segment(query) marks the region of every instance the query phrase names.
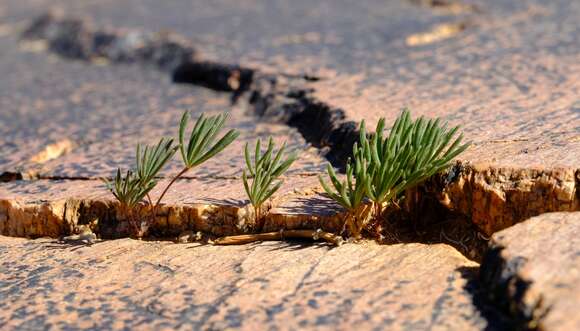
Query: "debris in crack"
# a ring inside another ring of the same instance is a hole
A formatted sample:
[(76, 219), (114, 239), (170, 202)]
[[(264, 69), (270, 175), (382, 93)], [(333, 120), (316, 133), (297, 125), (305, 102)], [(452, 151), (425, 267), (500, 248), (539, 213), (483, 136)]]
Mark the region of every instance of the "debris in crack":
[(333, 245), (338, 246), (342, 245), (343, 241), (342, 237), (329, 232), (325, 232), (319, 229), (317, 230), (281, 230), (277, 232), (260, 233), (234, 236), (229, 236), (218, 238), (212, 242), (216, 245), (241, 245), (255, 242), (266, 241), (280, 241), (288, 239), (307, 239), (316, 241), (320, 239), (325, 241)]
[(48, 145), (41, 151), (30, 158), (30, 161), (36, 163), (44, 163), (49, 161), (60, 157), (71, 152), (75, 148), (77, 144), (69, 139), (64, 139)]
[(22, 40), (38, 40), (46, 42), (49, 50), (65, 58), (88, 61), (102, 59), (115, 63), (137, 63), (153, 66), (162, 70), (171, 71), (182, 63), (192, 60), (195, 54), (194, 49), (178, 36), (168, 33), (146, 33), (137, 31), (123, 32), (99, 30), (94, 30), (80, 19), (58, 17), (51, 14), (45, 14), (34, 20), (22, 34)]
[(405, 41), (407, 46), (413, 47), (426, 45), (441, 41), (455, 36), (466, 29), (470, 25), (466, 22), (457, 22), (455, 23), (445, 23), (439, 24), (431, 28), (430, 30), (419, 33), (412, 34), (407, 37)]

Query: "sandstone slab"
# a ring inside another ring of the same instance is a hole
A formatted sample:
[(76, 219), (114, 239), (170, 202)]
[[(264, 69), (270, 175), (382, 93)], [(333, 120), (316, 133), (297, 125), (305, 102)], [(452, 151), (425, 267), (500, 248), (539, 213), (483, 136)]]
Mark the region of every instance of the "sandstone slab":
[(543, 330), (580, 330), (580, 317), (577, 312), (580, 301), (580, 213), (551, 213), (538, 216), (495, 234), (492, 238), (489, 251), (482, 264), (481, 271), (482, 281), (490, 290), (497, 303), (509, 312), (522, 323), (531, 327), (538, 327)]
[[(6, 52), (0, 61), (0, 71), (6, 70), (0, 93), (0, 134), (4, 137), (0, 146), (0, 175), (17, 174), (25, 178), (95, 179), (112, 176), (117, 167), (128, 168), (133, 166), (136, 143), (155, 143), (161, 136), (176, 137), (181, 116), (187, 109), (195, 119), (202, 113), (215, 114), (226, 111), (232, 113), (226, 129), (236, 129), (241, 133), (240, 137), (222, 153), (187, 175), (194, 177), (239, 178), (244, 165), (243, 150), (245, 143), (252, 145), (258, 137), (264, 142), (271, 136), (279, 147), (286, 141), (289, 150), (296, 150), (301, 156), (290, 172), (296, 174), (318, 173), (324, 168), (325, 160), (301, 136), (296, 130), (279, 123), (259, 123), (254, 116), (248, 116), (245, 104), (232, 105), (230, 95), (205, 89), (172, 84), (166, 74), (135, 66), (109, 66), (87, 65), (81, 62), (48, 57), (43, 53), (31, 53), (18, 48), (18, 39), (13, 36), (0, 37), (0, 43)], [(161, 175), (169, 176), (180, 171), (181, 160), (178, 154)]]
[[(48, 236), (53, 238), (79, 232), (84, 227), (88, 227), (100, 237), (109, 238), (116, 238), (127, 235), (127, 230), (123, 225), (127, 217), (118, 203), (102, 182), (94, 180), (37, 180), (5, 183), (0, 187), (0, 234), (33, 238)], [(218, 236), (239, 234), (255, 231), (254, 211), (248, 200), (240, 179), (220, 179), (202, 178), (178, 180), (167, 193), (152, 225), (151, 235), (165, 237), (174, 237), (185, 231), (200, 231), (208, 235)], [(342, 228), (344, 211), (326, 196), (322, 195), (316, 176), (297, 176), (282, 178), (286, 182), (267, 204), (269, 210), (265, 218), (264, 231), (277, 231), (283, 229), (322, 229), (326, 231), (338, 232)], [(151, 193), (153, 200), (161, 193), (168, 181), (163, 179)], [(145, 218), (149, 212), (146, 205), (136, 209)]]
[(266, 243), (254, 245), (221, 247), (133, 241), (128, 239), (102, 242), (89, 247), (67, 247), (46, 239), (30, 240), (0, 237), (0, 292), (2, 296), (0, 322), (3, 329), (34, 329), (51, 327), (74, 329), (86, 328), (107, 329), (235, 329), (250, 330), (268, 328), (284, 330), (301, 329), (333, 330), (360, 329), (399, 330), (482, 330), (491, 323), (483, 318), (473, 302), (467, 287), (469, 271), (477, 265), (465, 259), (452, 248), (444, 245), (427, 246), (418, 244), (387, 246), (347, 244), (333, 249), (323, 246), (283, 243)]
[[(545, 1), (529, 0), (516, 3), (506, 0), (480, 1), (407, 1), (346, 3), (297, 1), (290, 6), (271, 1), (227, 2), (216, 4), (197, 1), (193, 3), (177, 0), (158, 4), (127, 0), (114, 3), (80, 3), (68, 0), (43, 0), (30, 7), (28, 1), (7, 1), (1, 6), (8, 23), (3, 40), (8, 46), (16, 44), (17, 25), (25, 26), (42, 11), (57, 9), (103, 31), (112, 28), (121, 35), (149, 33), (166, 29), (184, 36), (185, 45), (194, 47), (196, 58), (217, 61), (226, 67), (239, 64), (254, 74), (254, 80), (239, 104), (245, 113), (297, 127), (306, 140), (290, 137), (293, 133), (280, 133), (281, 138), (291, 141), (309, 156), (306, 164), (297, 167), (299, 173), (320, 171), (319, 155), (304, 145), (313, 144), (336, 165), (344, 164), (356, 135), (356, 126), (364, 117), (371, 126), (381, 116), (390, 123), (405, 105), (411, 107), (415, 115), (440, 116), (454, 125), (461, 125), (472, 147), (459, 158), (461, 171), (454, 169), (445, 175), (444, 182), (430, 187), (434, 193), (425, 195), (427, 199), (437, 198), (445, 206), (464, 215), (488, 235), (535, 215), (546, 212), (578, 210), (579, 154), (578, 69), (578, 2), (569, 0)], [(24, 110), (18, 108), (15, 113), (32, 113), (37, 109), (66, 107), (67, 111), (47, 111), (45, 117), (74, 121), (70, 109), (87, 100), (90, 104), (87, 109), (98, 114), (104, 99), (112, 98), (128, 111), (150, 107), (153, 113), (188, 103), (205, 110), (207, 104), (226, 107), (227, 98), (203, 91), (189, 99), (181, 94), (195, 89), (183, 90), (156, 73), (143, 73), (136, 67), (95, 68), (109, 61), (94, 61), (88, 66), (75, 61), (53, 59), (54, 51), (20, 57), (21, 52), (9, 47), (5, 67), (15, 72), (6, 82), (6, 109), (32, 100)], [(127, 135), (116, 132), (113, 137), (106, 137), (111, 123), (99, 127), (99, 121), (88, 121), (85, 130), (97, 128), (94, 143), (69, 152), (62, 148), (55, 158), (46, 162), (46, 171), (35, 172), (51, 178), (95, 177), (114, 169), (114, 164), (104, 165), (98, 154), (105, 151), (124, 160), (117, 164), (129, 164), (132, 149), (127, 147), (136, 134), (145, 138), (166, 133), (178, 117), (173, 113), (164, 118), (149, 113), (136, 120), (126, 120), (121, 112), (105, 111), (102, 116), (119, 117), (119, 125), (128, 128)], [(35, 123), (26, 130), (7, 129), (9, 138), (23, 134), (24, 141), (6, 145), (2, 153), (19, 160), (44, 159), (52, 146), (69, 146), (70, 134), (54, 135), (53, 126), (43, 127), (34, 115), (22, 119), (19, 123)], [(198, 175), (232, 177), (239, 172), (240, 154), (228, 154), (209, 165), (216, 170)], [(57, 75), (57, 79), (47, 79), (36, 94), (48, 99), (48, 103), (26, 95), (15, 100), (11, 95), (21, 95), (19, 87), (37, 83), (27, 71), (30, 65), (39, 67), (40, 76)], [(91, 85), (75, 94), (71, 104), (62, 98), (82, 81), (96, 77), (94, 99), (83, 95), (94, 92)], [(70, 86), (53, 93), (50, 87), (58, 80), (71, 81)], [(124, 98), (115, 99), (118, 91), (137, 96), (127, 107)], [(46, 55), (60, 67), (57, 74), (42, 59)], [(140, 80), (161, 78), (163, 88), (155, 90), (157, 83), (148, 82), (142, 86)], [(21, 42), (21, 50), (39, 50), (38, 44)], [(261, 131), (260, 125), (243, 127), (249, 134)], [(34, 154), (17, 146), (33, 145)], [(117, 80), (119, 71), (131, 78)], [(257, 73), (274, 73), (264, 78)], [(20, 168), (11, 162), (9, 168)], [(58, 127), (56, 132), (69, 132)], [(47, 134), (54, 138), (46, 142)], [(286, 86), (284, 80), (294, 81)]]

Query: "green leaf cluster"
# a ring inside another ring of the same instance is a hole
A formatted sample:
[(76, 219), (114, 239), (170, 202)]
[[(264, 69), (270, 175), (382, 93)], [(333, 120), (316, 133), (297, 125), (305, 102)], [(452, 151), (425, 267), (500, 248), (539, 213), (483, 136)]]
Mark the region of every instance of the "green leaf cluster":
[[(297, 154), (293, 153), (287, 156), (283, 159), (286, 143), (274, 154), (275, 145), (271, 137), (266, 150), (262, 155), (261, 150), (261, 142), (259, 138), (256, 142), (253, 158), (250, 154), (250, 149), (248, 144), (245, 145), (244, 153), (247, 169), (243, 171), (242, 177), (245, 190), (252, 205), (258, 208), (280, 188), (282, 181), (276, 181), (286, 171), (297, 158)], [(251, 184), (249, 183), (248, 174), (253, 178)]]
[(202, 113), (196, 122), (189, 136), (187, 144), (185, 138), (185, 131), (189, 117), (189, 113), (185, 112), (181, 118), (179, 132), (179, 147), (185, 168), (190, 169), (208, 160), (223, 150), (239, 136), (239, 132), (232, 129), (226, 133), (223, 137), (216, 142), (217, 136), (229, 116), (228, 113), (207, 117)]
[[(236, 130), (231, 130), (217, 140), (218, 135), (228, 117), (227, 113), (206, 117), (203, 113), (195, 123), (187, 141), (185, 141), (185, 130), (190, 117), (187, 111), (182, 116), (179, 129), (179, 146), (174, 146), (174, 139), (168, 138), (163, 138), (155, 145), (150, 146), (138, 144), (136, 150), (136, 163), (135, 170), (129, 171), (123, 176), (118, 168), (115, 180), (111, 183), (105, 180), (107, 187), (120, 202), (131, 208), (143, 200), (157, 184), (156, 178), (159, 173), (176, 152), (180, 149), (184, 165), (183, 170), (175, 176), (160, 195), (155, 205), (157, 207), (170, 186), (181, 176), (190, 169), (208, 160), (220, 152), (235, 140), (239, 134)], [(156, 212), (154, 207), (151, 213)]]
[(138, 144), (136, 150), (136, 175), (145, 185), (151, 182), (156, 183), (155, 178), (163, 167), (174, 155), (177, 150), (177, 146), (173, 146), (173, 139), (162, 138), (156, 146), (151, 146)]
[(142, 201), (147, 194), (154, 188), (156, 184), (155, 182), (143, 183), (139, 177), (129, 169), (126, 173), (124, 177), (119, 168), (112, 183), (108, 181), (104, 181), (107, 187), (112, 193), (118, 201), (130, 208), (132, 208)]
[(384, 117), (379, 120), (374, 133), (368, 138), (365, 127), (365, 122), (361, 122), (359, 142), (353, 145), (354, 166), (348, 161), (346, 178), (341, 182), (332, 167), (328, 166), (328, 172), (333, 188), (329, 187), (321, 177), (320, 182), (329, 196), (347, 209), (352, 211), (360, 207), (366, 197), (375, 205), (379, 217), (383, 205), (387, 204), (397, 197), (401, 192), (418, 184), (438, 172), (449, 166), (452, 159), (464, 151), (470, 144), (461, 144), (463, 137), (462, 133), (456, 137), (458, 127), (449, 128), (446, 122), (442, 126), (439, 119), (426, 119), (422, 117), (413, 121), (409, 111), (405, 109), (395, 122), (387, 138), (383, 136), (385, 125)]

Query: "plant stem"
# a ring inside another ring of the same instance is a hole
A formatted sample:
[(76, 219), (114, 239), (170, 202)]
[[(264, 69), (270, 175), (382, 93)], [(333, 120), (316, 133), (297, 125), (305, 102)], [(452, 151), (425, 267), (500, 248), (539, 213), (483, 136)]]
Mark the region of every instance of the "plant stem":
[(270, 241), (283, 240), (287, 238), (300, 238), (313, 239), (317, 236), (319, 238), (337, 246), (342, 245), (342, 237), (331, 233), (313, 230), (281, 230), (283, 231), (243, 235), (229, 236), (219, 238), (214, 241), (214, 245), (240, 245), (258, 241)]
[(191, 169), (186, 167), (177, 174), (169, 183), (165, 188), (157, 200), (155, 206), (156, 207), (159, 205), (162, 199), (167, 192), (169, 188), (173, 185), (175, 181), (189, 170)]
[(158, 207), (163, 198), (168, 191), (168, 190), (175, 182), (175, 181), (189, 170), (192, 168), (187, 168), (182, 169), (168, 184), (162, 192), (161, 194), (154, 205), (152, 205), (151, 214), (151, 222), (155, 219)]

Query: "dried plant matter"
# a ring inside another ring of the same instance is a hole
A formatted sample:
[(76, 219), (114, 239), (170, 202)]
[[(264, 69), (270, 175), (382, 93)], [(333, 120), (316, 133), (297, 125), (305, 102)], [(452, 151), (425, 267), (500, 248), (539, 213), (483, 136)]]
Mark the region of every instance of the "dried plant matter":
[(342, 237), (323, 231), (319, 230), (282, 230), (277, 232), (273, 232), (254, 234), (230, 236), (219, 238), (214, 241), (214, 245), (240, 245), (260, 241), (272, 241), (288, 239), (310, 239), (317, 240), (321, 239), (336, 246), (340, 246), (343, 242)]
[(339, 181), (333, 169), (329, 166), (328, 173), (334, 188), (332, 189), (321, 179), (324, 190), (336, 201), (348, 210), (347, 221), (352, 236), (357, 237), (364, 228), (365, 222), (352, 216), (364, 213), (366, 206), (363, 202), (364, 198), (368, 198), (372, 203), (375, 218), (379, 218), (384, 207), (395, 200), (403, 191), (414, 186), (449, 166), (452, 159), (465, 150), (469, 144), (460, 144), (463, 138), (461, 134), (456, 137), (458, 127), (447, 129), (447, 123), (440, 125), (440, 120), (427, 120), (422, 117), (417, 120), (413, 121), (408, 110), (404, 110), (395, 122), (388, 137), (383, 139), (385, 121), (382, 117), (378, 123), (375, 131), (369, 140), (366, 133), (364, 120), (361, 124), (359, 142), (353, 146), (354, 166), (348, 165), (346, 180)]
[[(298, 156), (294, 153), (286, 156), (284, 154), (286, 143), (274, 154), (275, 145), (271, 137), (266, 150), (262, 155), (261, 150), (261, 142), (259, 138), (256, 142), (254, 156), (251, 157), (248, 143), (245, 146), (244, 153), (247, 169), (243, 171), (242, 177), (245, 190), (254, 209), (257, 227), (259, 231), (263, 227), (262, 210), (263, 204), (282, 186), (282, 181), (277, 179), (285, 173)], [(249, 183), (248, 174), (252, 177), (251, 184)]]

